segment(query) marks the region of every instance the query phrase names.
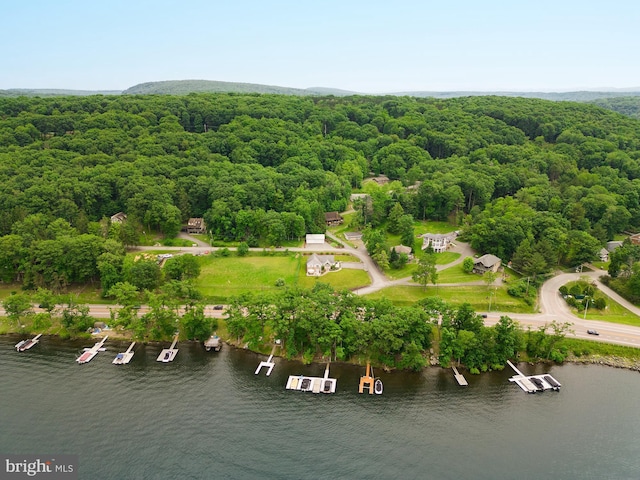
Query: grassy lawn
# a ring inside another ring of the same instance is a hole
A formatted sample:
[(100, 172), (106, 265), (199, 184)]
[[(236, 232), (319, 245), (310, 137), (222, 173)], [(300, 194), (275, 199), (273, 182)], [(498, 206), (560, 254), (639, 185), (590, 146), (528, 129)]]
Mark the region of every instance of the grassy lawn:
[[(640, 326), (640, 317), (631, 312), (610, 298), (605, 296), (607, 303), (607, 308), (603, 310), (598, 310), (591, 308), (587, 309), (586, 320), (596, 320), (635, 326)], [(572, 309), (572, 312), (577, 316), (581, 318), (585, 318), (583, 309)]]
[(353, 289), (369, 285), (370, 281), (368, 273), (363, 270), (351, 269), (342, 269), (341, 271), (328, 273), (320, 277), (310, 277), (306, 275), (305, 266), (301, 264), (301, 269), (299, 274), (298, 285), (304, 288), (312, 288), (318, 282), (330, 284), (335, 290)]
[(458, 264), (438, 272), (438, 282), (443, 284), (448, 283), (464, 283), (482, 281), (482, 276), (478, 274), (468, 273), (464, 272), (463, 269), (462, 264)]
[[(396, 269), (390, 268), (386, 269), (384, 273), (389, 279), (394, 280), (402, 278), (411, 277), (416, 269), (417, 267), (417, 263), (410, 263), (405, 265), (402, 269)], [(454, 261), (461, 256), (460, 254), (452, 252), (435, 253), (436, 265), (445, 265)], [(441, 271), (438, 280), (439, 283), (455, 283), (453, 282), (444, 282), (440, 280)], [(421, 252), (418, 253), (418, 258), (422, 258)], [(474, 281), (472, 279), (464, 281)], [(450, 268), (457, 268), (455, 266)], [(459, 266), (460, 270), (461, 266)]]
[[(201, 273), (196, 282), (196, 287), (208, 300), (219, 301), (245, 292), (266, 291), (275, 291), (281, 288), (274, 285), (279, 278), (284, 280), (286, 286), (292, 286), (296, 285), (306, 288), (311, 288), (318, 281), (332, 285), (336, 289), (350, 289), (370, 285), (368, 273), (362, 270), (344, 269), (338, 272), (331, 272), (317, 279), (306, 275), (306, 261), (308, 257), (300, 254), (293, 256), (204, 257), (201, 267)], [(338, 258), (343, 261), (356, 261), (351, 255), (342, 255)]]
[(270, 290), (275, 290), (279, 288), (275, 286), (276, 280), (282, 278), (286, 285), (296, 285), (298, 277), (297, 273), (303, 257), (299, 255), (295, 256), (255, 256), (239, 257), (235, 256), (223, 257), (205, 257), (201, 265), (201, 273), (196, 282), (196, 287), (205, 297), (218, 300), (247, 292)]
[[(422, 287), (404, 286), (397, 286), (384, 289), (366, 296), (372, 299), (387, 298), (397, 305), (411, 305), (420, 300), (427, 297), (439, 297), (452, 305), (471, 304), (476, 311), (487, 312), (489, 307), (488, 292), (485, 286), (440, 287), (436, 289), (434, 285), (429, 285), (426, 290)], [(496, 293), (492, 300), (491, 310), (496, 311), (518, 313), (534, 313), (533, 307), (529, 306), (522, 300), (508, 295), (505, 288), (497, 288)]]
[(447, 222), (441, 221), (415, 221), (414, 226), (415, 234), (420, 235), (425, 233), (429, 233), (442, 234), (451, 232), (457, 229), (457, 227)]

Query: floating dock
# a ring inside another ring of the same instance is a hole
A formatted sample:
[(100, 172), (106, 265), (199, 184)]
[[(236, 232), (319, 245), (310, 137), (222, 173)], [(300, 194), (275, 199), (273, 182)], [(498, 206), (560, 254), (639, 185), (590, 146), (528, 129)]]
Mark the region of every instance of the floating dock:
[(559, 391), (561, 384), (553, 377), (549, 374), (545, 374), (529, 376), (526, 376), (516, 368), (514, 364), (507, 359), (508, 364), (517, 374), (510, 378), (509, 381), (514, 382), (524, 391), (528, 393), (535, 393), (541, 391), (550, 390)]
[(21, 341), (16, 344), (15, 347), (17, 351), (22, 352), (27, 350), (31, 348), (36, 344), (38, 343), (40, 338), (43, 334), (38, 334), (38, 335), (32, 338), (33, 339), (23, 340)]
[(175, 348), (178, 340), (178, 335), (176, 335), (170, 348), (168, 349), (163, 349), (159, 356), (157, 357), (157, 361), (161, 362), (166, 363), (173, 361), (179, 350)]
[(133, 350), (133, 346), (134, 348), (136, 342), (132, 342), (128, 349), (123, 353), (118, 353), (114, 360), (113, 359), (112, 363), (117, 365), (128, 364), (131, 360), (134, 354)]
[(452, 367), (454, 373), (454, 377), (460, 386), (468, 386), (468, 382), (467, 381), (463, 375), (459, 373), (456, 367)]
[(105, 336), (101, 341), (96, 343), (93, 347), (89, 348), (85, 348), (84, 353), (75, 360), (80, 364), (88, 363), (90, 361), (96, 356), (99, 351), (104, 351), (106, 350), (103, 346), (109, 336)]
[(255, 371), (256, 376), (264, 366), (265, 367), (267, 368), (266, 372), (266, 376), (270, 376), (271, 373), (273, 368), (274, 368), (275, 364), (272, 360), (273, 358), (273, 354), (271, 354), (268, 359), (269, 360), (265, 361), (260, 362), (260, 363)]
[(327, 364), (325, 371), (324, 377), (309, 377), (300, 375), (298, 376), (289, 376), (286, 386), (286, 389), (291, 390), (296, 390), (315, 393), (335, 393), (337, 383), (337, 379), (329, 378), (329, 364)]

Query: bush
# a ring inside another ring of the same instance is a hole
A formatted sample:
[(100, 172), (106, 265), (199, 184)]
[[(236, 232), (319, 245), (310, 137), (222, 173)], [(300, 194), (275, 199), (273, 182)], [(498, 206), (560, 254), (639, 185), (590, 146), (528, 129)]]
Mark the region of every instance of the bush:
[(237, 255), (241, 257), (242, 257), (246, 256), (249, 252), (249, 245), (245, 242), (241, 242), (238, 246), (237, 251)]
[(598, 297), (600, 298), (596, 298), (593, 305), (597, 310), (603, 310), (606, 308), (607, 304), (606, 300), (602, 297)]

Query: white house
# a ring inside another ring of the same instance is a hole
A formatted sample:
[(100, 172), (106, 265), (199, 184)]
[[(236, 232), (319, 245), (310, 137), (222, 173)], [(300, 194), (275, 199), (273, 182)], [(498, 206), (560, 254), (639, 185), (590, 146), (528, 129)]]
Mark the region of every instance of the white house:
[(445, 234), (437, 234), (427, 233), (420, 236), (423, 238), (423, 243), (422, 248), (423, 250), (429, 247), (431, 247), (435, 253), (441, 253), (446, 251), (457, 236), (457, 232), (452, 232)]
[(333, 268), (335, 269), (339, 266), (339, 262), (336, 262), (333, 255), (320, 255), (314, 254), (309, 257), (306, 264), (307, 272), (307, 276), (319, 276), (329, 271)]
[(602, 262), (607, 262), (609, 259), (609, 252), (606, 248), (602, 248), (599, 253), (599, 256)]

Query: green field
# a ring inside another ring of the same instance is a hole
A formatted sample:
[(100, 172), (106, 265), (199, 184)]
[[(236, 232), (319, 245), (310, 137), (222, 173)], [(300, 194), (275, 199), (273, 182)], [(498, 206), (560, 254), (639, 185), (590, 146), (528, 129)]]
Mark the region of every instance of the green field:
[[(319, 278), (306, 276), (306, 261), (308, 257), (299, 254), (294, 256), (204, 257), (201, 269), (201, 273), (196, 282), (196, 287), (208, 299), (219, 301), (246, 292), (275, 291), (281, 288), (276, 286), (277, 279), (284, 279), (285, 286), (300, 286), (306, 288), (312, 287), (317, 281), (327, 283), (338, 289), (351, 289), (368, 285), (370, 281), (366, 271), (346, 269), (336, 272), (331, 272)], [(339, 256), (350, 261), (356, 260), (349, 256)]]
[(444, 284), (455, 283), (462, 283), (477, 282), (482, 281), (482, 276), (478, 274), (468, 273), (464, 272), (462, 264), (458, 264), (438, 272), (438, 283)]
[[(395, 269), (391, 268), (385, 269), (385, 274), (389, 279), (393, 280), (410, 277), (412, 276), (417, 267), (417, 263), (407, 263), (402, 269)], [(460, 254), (452, 252), (435, 253), (436, 265), (445, 265), (454, 261), (461, 256)], [(479, 277), (477, 278), (473, 278), (464, 281), (475, 281), (480, 279)], [(452, 282), (445, 282), (441, 281), (439, 276), (438, 281), (440, 283), (454, 283)], [(461, 270), (461, 265), (452, 267), (453, 268), (459, 267)], [(419, 259), (422, 255), (418, 252)]]
[[(397, 305), (411, 305), (420, 300), (427, 297), (439, 297), (453, 305), (460, 305), (465, 302), (471, 304), (476, 311), (485, 312), (489, 310), (489, 301), (487, 288), (483, 286), (437, 287), (430, 285), (425, 289), (420, 286), (396, 286), (383, 289), (367, 296), (367, 298), (378, 299), (385, 298)], [(495, 294), (491, 300), (491, 311), (522, 313), (535, 313), (533, 308), (520, 299), (509, 296), (504, 287), (495, 288)]]
[[(599, 310), (591, 308), (587, 310), (586, 319), (589, 320), (596, 320), (629, 325), (636, 326), (640, 326), (640, 317), (625, 308), (610, 298), (601, 293), (601, 295), (605, 297), (607, 302), (607, 308), (603, 310)], [(580, 309), (581, 310), (572, 309), (573, 313), (580, 318), (584, 318), (584, 310)]]

